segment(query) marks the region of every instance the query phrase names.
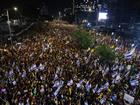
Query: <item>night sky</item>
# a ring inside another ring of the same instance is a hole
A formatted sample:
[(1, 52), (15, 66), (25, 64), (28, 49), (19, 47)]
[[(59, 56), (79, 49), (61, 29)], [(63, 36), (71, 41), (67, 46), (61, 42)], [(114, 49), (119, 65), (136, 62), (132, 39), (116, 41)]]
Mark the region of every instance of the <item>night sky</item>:
[(71, 1), (73, 0), (0, 0), (0, 8), (8, 8), (16, 5), (20, 8), (23, 9), (28, 12), (33, 10), (38, 7), (40, 7), (42, 3), (45, 3), (48, 8), (50, 12), (51, 14), (51, 12), (55, 12), (61, 10), (62, 10), (66, 7), (70, 7), (72, 6), (72, 2)]
[[(35, 10), (36, 12), (36, 8), (41, 7), (41, 4), (44, 3), (47, 5), (48, 9), (50, 14), (55, 13), (62, 10), (67, 7), (72, 7), (72, 0), (0, 0), (0, 9), (13, 7), (14, 6), (18, 6), (21, 12), (28, 13), (34, 13)], [(115, 5), (119, 10), (121, 9), (125, 12), (136, 12), (136, 10), (139, 14), (140, 10), (140, 0), (109, 0), (107, 1), (112, 1), (114, 3), (113, 6)], [(79, 1), (81, 0), (77, 0)]]

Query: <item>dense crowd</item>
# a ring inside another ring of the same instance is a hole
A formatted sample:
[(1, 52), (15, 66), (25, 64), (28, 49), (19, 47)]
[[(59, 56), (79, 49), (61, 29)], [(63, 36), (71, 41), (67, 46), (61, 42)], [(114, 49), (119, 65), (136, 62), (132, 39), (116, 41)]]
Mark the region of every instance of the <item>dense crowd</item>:
[(124, 53), (130, 50), (133, 43), (127, 40), (123, 40), (119, 37), (113, 36), (106, 34), (95, 33), (97, 32), (93, 31), (90, 32), (96, 40), (94, 45), (91, 49), (85, 50), (80, 49), (76, 43), (72, 39), (70, 35), (73, 30), (69, 29), (52, 27), (49, 30), (37, 33), (33, 33), (32, 38), (27, 38), (22, 41), (16, 43), (11, 46), (6, 45), (1, 47), (0, 52), (0, 90), (0, 104), (3, 105), (7, 104), (14, 105), (102, 105), (132, 105), (140, 105), (140, 67), (139, 69), (140, 61), (140, 52), (136, 49), (135, 53), (131, 59), (124, 59), (116, 58), (115, 61), (112, 61), (112, 64), (105, 64), (101, 61), (99, 56), (95, 55), (94, 50), (97, 45), (106, 44), (111, 47), (115, 48), (116, 53)]

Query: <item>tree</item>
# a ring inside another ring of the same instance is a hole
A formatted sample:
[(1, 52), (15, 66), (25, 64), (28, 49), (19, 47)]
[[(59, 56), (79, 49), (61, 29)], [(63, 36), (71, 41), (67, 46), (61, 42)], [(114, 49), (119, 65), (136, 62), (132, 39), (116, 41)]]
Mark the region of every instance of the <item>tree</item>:
[(83, 29), (79, 29), (77, 30), (72, 33), (72, 38), (82, 47), (80, 48), (86, 49), (92, 46), (93, 42), (93, 38), (90, 36), (89, 32), (88, 32)]
[(101, 59), (99, 59), (105, 62), (111, 62), (115, 60), (116, 56), (114, 50), (113, 52), (113, 48), (112, 50), (109, 46), (105, 45), (99, 45), (101, 46), (97, 46), (96, 50), (95, 50), (97, 55), (99, 55)]

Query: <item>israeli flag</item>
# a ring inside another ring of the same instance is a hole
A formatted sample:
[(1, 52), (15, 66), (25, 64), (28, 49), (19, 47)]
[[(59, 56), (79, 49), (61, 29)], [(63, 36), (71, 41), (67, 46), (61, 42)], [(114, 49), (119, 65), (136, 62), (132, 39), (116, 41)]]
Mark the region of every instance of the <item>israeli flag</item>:
[(58, 89), (54, 92), (54, 96), (57, 96), (61, 88), (63, 87), (64, 81), (61, 81), (61, 82), (57, 88)]
[(72, 80), (68, 81), (67, 85), (69, 86), (73, 85), (73, 80), (71, 79)]
[(89, 80), (86, 84), (86, 90), (89, 92), (91, 88), (91, 83), (90, 85)]
[(58, 87), (56, 91), (54, 92), (54, 96), (57, 96), (61, 88), (62, 87)]
[(98, 87), (98, 83), (93, 90), (92, 89), (93, 93), (96, 93)]
[(99, 94), (104, 88), (102, 87), (98, 89), (97, 93)]
[(136, 46), (129, 51), (124, 54), (125, 59), (131, 59), (132, 58), (134, 53), (136, 49)]
[(84, 101), (84, 105), (88, 105), (88, 104), (87, 100), (85, 103)]
[(33, 64), (29, 69), (29, 71), (31, 71), (37, 68), (36, 64)]
[(138, 86), (139, 85), (139, 81), (137, 80), (131, 80), (130, 82), (131, 86)]
[(42, 64), (40, 64), (38, 68), (39, 69), (42, 71), (44, 70), (45, 66)]
[(108, 89), (109, 85), (108, 81), (103, 87), (104, 89)]
[(81, 80), (78, 84), (77, 82), (77, 88), (81, 88), (81, 86), (84, 81), (85, 80)]
[(136, 78), (139, 79), (140, 77), (140, 71), (137, 75), (136, 73)]
[(59, 81), (55, 81), (54, 86), (53, 84), (54, 89), (55, 87), (59, 87), (59, 86), (63, 85), (63, 81), (61, 80)]

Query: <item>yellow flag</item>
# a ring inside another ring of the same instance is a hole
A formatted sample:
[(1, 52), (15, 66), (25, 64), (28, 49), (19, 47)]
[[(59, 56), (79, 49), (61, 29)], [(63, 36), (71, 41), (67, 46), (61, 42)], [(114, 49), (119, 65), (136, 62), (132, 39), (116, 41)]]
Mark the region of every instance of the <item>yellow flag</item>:
[(111, 89), (108, 88), (107, 94), (109, 95), (111, 93)]
[(114, 48), (116, 46), (112, 45), (111, 48)]
[(101, 93), (98, 98), (99, 99), (101, 99), (103, 95), (103, 93)]
[(72, 89), (70, 87), (69, 90), (70, 96), (72, 92)]
[(111, 91), (108, 87), (108, 91), (110, 94)]
[(92, 54), (95, 50), (94, 47), (91, 51)]

